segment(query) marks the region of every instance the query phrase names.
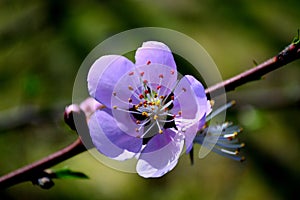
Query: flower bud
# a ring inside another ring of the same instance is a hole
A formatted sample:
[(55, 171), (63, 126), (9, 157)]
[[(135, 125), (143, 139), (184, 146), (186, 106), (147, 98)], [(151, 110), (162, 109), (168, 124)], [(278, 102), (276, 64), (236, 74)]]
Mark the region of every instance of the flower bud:
[(77, 114), (81, 114), (82, 112), (80, 108), (77, 104), (72, 104), (68, 106), (65, 109), (64, 116), (64, 120), (65, 122), (71, 129), (76, 131), (76, 128), (74, 120), (74, 116), (75, 112)]

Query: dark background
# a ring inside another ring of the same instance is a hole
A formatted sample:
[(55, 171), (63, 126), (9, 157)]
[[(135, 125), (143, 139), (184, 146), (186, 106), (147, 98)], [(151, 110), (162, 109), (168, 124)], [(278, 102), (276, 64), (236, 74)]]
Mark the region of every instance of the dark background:
[[(76, 139), (76, 135), (70, 131), (63, 121), (64, 107), (71, 103), (73, 83), (78, 69), (86, 56), (97, 44), (109, 37), (122, 31), (138, 27), (153, 26), (168, 28), (184, 33), (199, 42), (209, 53), (217, 65), (224, 79), (228, 78), (254, 66), (255, 62), (259, 63), (276, 54), (292, 41), (300, 27), (299, 0), (270, 1), (246, 0), (242, 1), (192, 0), (183, 1), (159, 0), (146, 1), (138, 0), (112, 1), (84, 1), (0, 0), (0, 173), (4, 174), (41, 158), (67, 145)], [(291, 199), (298, 192), (300, 179), (299, 142), (300, 62), (297, 61), (266, 76), (263, 80), (245, 85), (228, 94), (228, 98), (237, 100), (237, 106), (228, 112), (228, 120), (240, 125), (245, 129), (240, 138), (247, 143), (243, 152), (248, 160), (242, 164), (212, 153), (203, 160), (196, 159), (194, 166), (190, 166), (189, 156), (183, 156), (174, 170), (160, 179), (144, 179), (135, 174), (127, 174), (109, 168), (99, 163), (87, 152), (72, 158), (54, 167), (58, 169), (67, 166), (74, 170), (83, 172), (90, 176), (91, 180), (55, 180), (56, 186), (50, 190), (43, 190), (27, 182), (12, 187), (0, 193), (2, 199), (131, 199)]]

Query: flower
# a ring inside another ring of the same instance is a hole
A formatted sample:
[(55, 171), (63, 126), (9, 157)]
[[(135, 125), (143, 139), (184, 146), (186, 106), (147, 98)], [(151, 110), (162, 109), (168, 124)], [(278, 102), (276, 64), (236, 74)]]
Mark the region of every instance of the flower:
[(143, 42), (142, 47), (138, 48), (135, 55), (135, 64), (123, 56), (117, 55), (106, 55), (99, 58), (90, 68), (87, 79), (89, 92), (92, 97), (106, 107), (97, 110), (89, 117), (88, 124), (91, 138), (97, 150), (101, 153), (110, 158), (120, 161), (133, 158), (138, 158), (136, 170), (139, 175), (145, 177), (160, 177), (175, 167), (181, 154), (184, 150), (188, 153), (191, 149), (193, 145), (193, 141), (199, 128), (205, 124), (205, 118), (210, 109), (204, 89), (201, 83), (192, 76), (188, 75), (183, 76), (180, 80), (177, 80), (177, 68), (171, 51), (168, 46), (160, 42), (153, 41)]

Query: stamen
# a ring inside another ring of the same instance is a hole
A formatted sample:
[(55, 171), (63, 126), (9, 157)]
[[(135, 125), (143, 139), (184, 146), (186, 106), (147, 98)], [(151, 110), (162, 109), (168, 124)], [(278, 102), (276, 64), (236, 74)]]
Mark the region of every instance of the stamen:
[(151, 63), (150, 59), (148, 62), (147, 60), (147, 65), (150, 65)]
[(127, 99), (127, 101), (123, 100), (116, 95), (116, 92), (114, 96), (118, 101), (119, 101), (125, 104), (128, 104), (132, 106), (134, 105), (128, 100), (132, 98)]
[(160, 104), (160, 100), (157, 100), (155, 103), (156, 106), (159, 106)]
[(148, 117), (148, 113), (146, 112), (142, 112), (142, 116)]
[(162, 86), (160, 85), (158, 86), (157, 87), (156, 89), (158, 90), (161, 89)]
[(157, 120), (158, 116), (159, 115), (154, 115), (153, 119), (156, 120)]
[(214, 100), (210, 100), (209, 102), (212, 108), (214, 106), (215, 102)]
[[(139, 115), (142, 113), (134, 111), (120, 108), (116, 106), (113, 106), (113, 110), (114, 109), (125, 112), (133, 114), (139, 114)], [(135, 110), (137, 110), (136, 108)]]
[(139, 97), (140, 99), (144, 99), (144, 95), (142, 94), (140, 94)]
[(161, 74), (160, 73), (159, 78), (163, 79), (161, 78), (164, 78), (163, 74)]
[(227, 138), (233, 138), (237, 136), (238, 134), (239, 133), (235, 132), (231, 134), (225, 134), (224, 137)]
[(174, 75), (175, 72), (176, 71), (172, 70), (170, 71), (171, 75)]
[(128, 102), (131, 103), (132, 103), (132, 99), (130, 98), (128, 98)]
[(161, 111), (164, 110), (170, 106), (173, 102), (173, 100), (170, 101), (161, 108)]
[(219, 149), (223, 152), (231, 155), (238, 155), (239, 152), (237, 151), (233, 151), (235, 152), (224, 149)]
[(161, 129), (160, 125), (159, 124), (158, 120), (156, 120), (156, 123), (159, 129), (159, 133), (162, 134), (163, 132)]
[(142, 78), (145, 72), (140, 72), (140, 75)]
[(132, 86), (129, 85), (128, 88), (129, 90), (133, 91), (134, 90)]
[[(152, 125), (148, 128), (149, 129), (145, 131), (141, 136), (142, 137), (143, 137), (152, 129), (155, 124), (156, 123), (152, 123)], [(142, 127), (141, 125), (140, 129)]]
[(159, 122), (168, 123), (174, 121), (174, 117), (173, 119), (167, 120), (159, 120)]
[(134, 75), (134, 71), (131, 71), (131, 73), (130, 71), (128, 75), (130, 76)]

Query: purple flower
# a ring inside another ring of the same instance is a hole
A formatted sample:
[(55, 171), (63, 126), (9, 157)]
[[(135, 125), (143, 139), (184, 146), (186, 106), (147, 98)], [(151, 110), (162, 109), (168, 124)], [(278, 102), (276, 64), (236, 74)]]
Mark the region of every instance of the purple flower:
[(137, 173), (144, 177), (160, 177), (175, 167), (184, 148), (187, 153), (191, 150), (196, 133), (205, 123), (205, 118), (210, 109), (204, 89), (201, 83), (196, 80), (193, 76), (187, 75), (177, 81), (177, 68), (171, 51), (165, 44), (153, 41), (143, 43), (142, 47), (137, 49), (135, 57), (135, 64), (123, 56), (115, 55), (107, 55), (99, 58), (92, 66), (88, 75), (88, 86), (90, 95), (106, 107), (98, 110), (89, 119), (88, 124), (92, 141), (99, 152), (115, 160), (124, 160), (134, 158), (138, 159), (136, 169)]

